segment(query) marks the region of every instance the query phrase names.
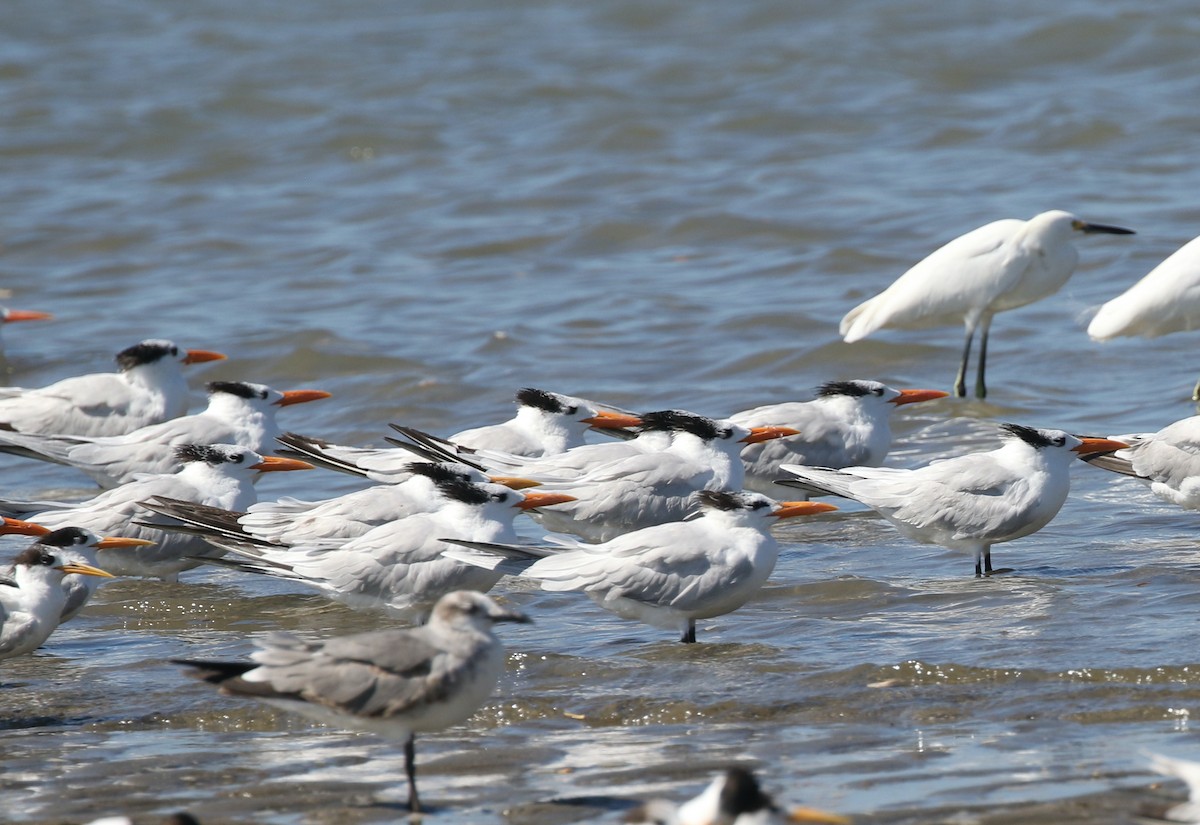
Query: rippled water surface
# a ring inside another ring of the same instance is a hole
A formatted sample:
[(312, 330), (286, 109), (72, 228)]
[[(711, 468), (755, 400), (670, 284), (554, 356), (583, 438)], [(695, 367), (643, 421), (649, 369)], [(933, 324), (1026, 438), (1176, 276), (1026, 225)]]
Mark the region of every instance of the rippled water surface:
[[(444, 433), (506, 417), (517, 387), (542, 386), (641, 410), (678, 406), (718, 416), (761, 403), (806, 398), (822, 380), (856, 377), (947, 389), (957, 362), (962, 330), (889, 331), (850, 346), (836, 336), (839, 317), (941, 243), (984, 222), (1060, 208), (1140, 233), (1082, 238), (1080, 271), (1057, 297), (998, 317), (993, 333), (988, 401), (940, 401), (899, 411), (891, 463), (910, 466), (993, 444), (995, 420), (1105, 433), (1149, 430), (1195, 412), (1187, 397), (1200, 369), (1194, 335), (1096, 345), (1082, 332), (1089, 309), (1118, 293), (1197, 232), (1195, 159), (1200, 22), (1187, 2), (869, 2), (311, 2), (128, 0), (66, 5), (8, 0), (0, 33), (0, 280), (11, 306), (55, 312), (57, 321), (6, 330), (8, 382), (36, 386), (76, 372), (107, 370), (117, 349), (155, 335), (232, 356), (193, 375), (327, 389), (334, 399), (284, 412), (288, 427), (348, 443), (378, 443), (393, 420)], [(786, 550), (767, 589), (743, 610), (702, 625), (698, 646), (678, 646), (673, 634), (618, 620), (583, 599), (506, 582), (497, 590), (537, 624), (503, 628), (511, 665), (496, 695), (469, 723), (417, 743), (423, 795), (438, 822), (615, 822), (624, 800), (654, 793), (681, 799), (731, 761), (754, 763), (777, 796), (844, 811), (862, 822), (1112, 822), (1183, 787), (1152, 788), (1142, 749), (1200, 758), (1189, 715), (1200, 703), (1194, 515), (1163, 506), (1138, 484), (1078, 465), (1071, 499), (1048, 529), (995, 551), (1010, 574), (975, 581), (969, 557), (911, 543), (855, 508), (781, 529)], [(402, 752), (395, 743), (323, 728), (209, 691), (164, 662), (178, 656), (245, 656), (253, 634), (278, 627), (319, 636), (381, 626), (381, 616), (351, 612), (293, 586), (200, 569), (179, 584), (118, 580), (35, 656), (0, 663), (0, 820), (55, 824), (120, 811), (147, 817), (186, 807), (207, 822), (334, 823), (387, 821), (402, 816)], [(12, 458), (0, 463), (2, 495), (85, 494), (81, 475)], [(263, 480), (261, 496), (320, 497), (355, 488), (349, 478), (316, 472)]]

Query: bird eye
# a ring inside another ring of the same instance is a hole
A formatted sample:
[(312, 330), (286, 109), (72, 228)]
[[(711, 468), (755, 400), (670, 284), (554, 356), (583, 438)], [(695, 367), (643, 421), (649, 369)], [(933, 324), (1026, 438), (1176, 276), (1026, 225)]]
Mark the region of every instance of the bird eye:
[(872, 391), (874, 395), (881, 397), (884, 393), (883, 388), (874, 388)]
[(493, 497), (495, 501), (503, 503), (507, 501), (509, 497), (509, 493), (496, 493)]
[(230, 459), (231, 462), (237, 464), (243, 463), (246, 457), (245, 453), (239, 453), (231, 456)]
[(718, 433), (720, 438), (725, 439), (731, 438), (733, 434), (733, 430), (730, 428), (722, 428)]
[(55, 557), (48, 553), (43, 552), (38, 559), (38, 565), (51, 566), (55, 564)]
[(1053, 439), (1052, 442), (1054, 446), (1063, 446), (1065, 443), (1065, 437), (1060, 436)]
[(578, 405), (573, 405), (566, 408), (566, 414), (569, 416), (574, 416), (578, 411)]

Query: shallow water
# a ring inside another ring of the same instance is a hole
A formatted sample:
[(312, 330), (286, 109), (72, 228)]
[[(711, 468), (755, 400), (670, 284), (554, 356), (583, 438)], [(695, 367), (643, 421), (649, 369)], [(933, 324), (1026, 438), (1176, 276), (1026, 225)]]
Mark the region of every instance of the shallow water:
[[(330, 390), (335, 399), (284, 413), (293, 429), (347, 443), (379, 443), (390, 420), (445, 433), (507, 416), (516, 388), (537, 385), (643, 410), (677, 406), (715, 415), (809, 395), (821, 381), (858, 376), (946, 389), (958, 360), (960, 329), (884, 333), (850, 346), (835, 335), (839, 317), (941, 243), (984, 222), (1057, 208), (1140, 231), (1134, 238), (1083, 238), (1079, 272), (1057, 297), (1001, 316), (993, 329), (988, 401), (940, 401), (899, 411), (891, 463), (909, 466), (993, 444), (995, 420), (1105, 433), (1154, 429), (1192, 412), (1193, 336), (1093, 345), (1083, 332), (1086, 315), (1195, 235), (1196, 21), (1188, 4), (845, 2), (408, 3), (109, 2), (71, 8), (11, 0), (0, 33), (0, 191), (8, 207), (0, 232), (0, 278), (12, 306), (53, 311), (59, 320), (5, 331), (9, 383), (36, 386), (76, 372), (110, 369), (112, 352), (148, 336), (232, 355), (194, 375)], [(1135, 483), (1079, 465), (1070, 501), (1046, 530), (995, 551), (1011, 574), (975, 581), (968, 557), (906, 542), (880, 521), (849, 511), (781, 529), (787, 547), (769, 587), (746, 608), (700, 627), (700, 645), (680, 647), (669, 633), (617, 620), (585, 600), (505, 582), (497, 592), (535, 617), (534, 626), (503, 629), (511, 666), (494, 699), (467, 725), (419, 741), (420, 786), (438, 821), (475, 823), (615, 821), (625, 800), (654, 793), (682, 798), (731, 761), (753, 762), (776, 795), (843, 811), (864, 822), (1108, 822), (1183, 790), (1173, 783), (1153, 791), (1141, 749), (1200, 757), (1189, 716), (1200, 701), (1200, 660), (1193, 647), (1197, 568), (1192, 515), (1166, 507)], [(214, 693), (184, 678), (168, 657), (246, 655), (253, 633), (279, 628), (326, 636), (381, 624), (287, 585), (201, 569), (177, 585), (119, 580), (36, 655), (0, 665), (0, 820), (27, 823), (76, 821), (120, 810), (145, 816), (186, 807), (207, 822), (376, 822), (400, 817), (402, 757), (397, 745), (310, 724)], [(80, 476), (14, 459), (0, 462), (3, 495), (83, 492)], [(261, 495), (319, 497), (354, 488), (349, 478), (312, 472), (263, 480)]]

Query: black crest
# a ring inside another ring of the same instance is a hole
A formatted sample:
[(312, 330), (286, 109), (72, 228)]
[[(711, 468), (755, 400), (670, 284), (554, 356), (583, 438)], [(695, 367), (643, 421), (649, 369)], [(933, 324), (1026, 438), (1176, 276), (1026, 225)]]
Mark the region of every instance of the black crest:
[(31, 567), (38, 566), (53, 566), (57, 560), (51, 553), (47, 552), (40, 542), (32, 545), (20, 553), (14, 560), (14, 565), (23, 565)]
[(178, 460), (185, 463), (196, 462), (206, 462), (211, 465), (215, 466), (226, 463), (239, 464), (245, 460), (246, 454), (240, 451), (233, 452), (217, 447), (206, 445), (185, 444), (175, 448), (175, 455)]
[(413, 474), (427, 477), (436, 483), (469, 482), (470, 480), (462, 471), (453, 466), (444, 463), (432, 462), (414, 462), (406, 465), (405, 469)]
[(1000, 429), (1009, 436), (1017, 438), (1037, 449), (1053, 446), (1055, 442), (1037, 429), (1012, 423), (1005, 423), (1000, 425)]
[(64, 527), (46, 534), (38, 539), (37, 544), (53, 547), (63, 547), (82, 546), (89, 543), (90, 538), (87, 532), (77, 527)]
[(159, 340), (146, 340), (123, 350), (116, 355), (116, 361), (121, 371), (127, 371), (139, 366), (154, 363), (165, 357), (177, 357), (179, 353), (178, 347), (169, 341)]
[(492, 499), (490, 493), (475, 483), (457, 477), (447, 479), (435, 480), (436, 485), (441, 493), (448, 498), (472, 505), (483, 505)]
[(256, 385), (238, 381), (211, 381), (206, 384), (206, 388), (209, 393), (228, 393), (246, 399), (265, 399), (268, 395), (268, 391), (260, 385)]
[(712, 491), (704, 490), (695, 494), (696, 500), (705, 507), (726, 511), (746, 510), (753, 511), (772, 506), (770, 500), (763, 496), (741, 492), (719, 491)]
[(772, 800), (761, 789), (755, 777), (745, 768), (733, 768), (727, 771), (720, 795), (718, 806), (720, 811), (730, 814), (734, 818), (743, 813), (752, 813), (774, 807)]
[(678, 431), (687, 432), (704, 440), (712, 440), (718, 438), (729, 438), (732, 434), (732, 430), (718, 425), (715, 421), (707, 417), (679, 410), (647, 412), (641, 416), (642, 423), (639, 429), (644, 432), (651, 431)]
[(817, 397), (843, 396), (852, 397), (862, 397), (870, 395), (881, 395), (883, 391), (876, 387), (872, 387), (864, 382), (852, 381), (835, 381), (827, 382), (819, 386), (816, 392)]
[(740, 495), (732, 492), (703, 490), (695, 494), (697, 500), (704, 506), (723, 511), (732, 511), (745, 508), (745, 503)]
[(554, 414), (572, 414), (575, 408), (566, 406), (556, 394), (533, 388), (523, 388), (516, 393), (516, 402), (521, 405), (538, 409)]

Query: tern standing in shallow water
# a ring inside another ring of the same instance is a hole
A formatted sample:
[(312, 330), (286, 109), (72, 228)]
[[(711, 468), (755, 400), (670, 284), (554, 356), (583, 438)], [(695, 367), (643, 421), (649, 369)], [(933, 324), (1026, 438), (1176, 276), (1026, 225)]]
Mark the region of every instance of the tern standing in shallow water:
[(1055, 210), (1042, 213), (1026, 221), (1006, 219), (987, 224), (949, 242), (912, 267), (883, 292), (854, 308), (842, 319), (839, 332), (847, 343), (858, 341), (884, 327), (911, 328), (932, 326), (961, 321), (966, 326), (966, 338), (954, 388), (955, 396), (966, 396), (965, 377), (974, 336), (978, 328), (981, 336), (975, 395), (980, 398), (986, 397), (985, 372), (989, 329), (995, 313), (1027, 305), (1057, 292), (1073, 274), (1079, 258), (1072, 242), (1075, 233), (1133, 234), (1133, 230), (1085, 221), (1067, 212)]
[(852, 467), (840, 470), (784, 464), (780, 469), (795, 478), (781, 479), (780, 484), (856, 500), (879, 513), (902, 533), (915, 541), (973, 553), (976, 576), (992, 572), (991, 545), (1030, 535), (1048, 524), (1060, 510), (1070, 489), (1070, 466), (1074, 458), (1128, 446), (1115, 440), (1076, 437), (1060, 430), (1033, 428), (1005, 423), (1001, 428), (1004, 444), (999, 449), (937, 461), (916, 469)]
[(459, 724), (476, 712), (494, 689), (505, 663), (504, 648), (492, 629), (497, 622), (529, 622), (525, 614), (503, 609), (487, 596), (473, 591), (454, 591), (439, 598), (426, 625), (417, 628), (373, 631), (310, 643), (288, 633), (267, 634), (249, 662), (172, 660), (195, 670), (194, 676), (219, 687), (223, 693), (253, 698), (336, 727), (364, 730), (404, 741), (409, 810), (420, 812), (415, 765), (415, 735)]
[(833, 505), (806, 501), (776, 502), (758, 493), (701, 491), (693, 496), (693, 507), (699, 504), (699, 512), (688, 520), (652, 526), (624, 534), (600, 544), (565, 543), (560, 545), (533, 547), (508, 544), (447, 540), (466, 549), (447, 550), (446, 556), (491, 570), (538, 580), (546, 591), (582, 591), (600, 606), (621, 616), (661, 627), (678, 628), (682, 643), (696, 642), (695, 620), (717, 617), (738, 609), (759, 591), (775, 567), (779, 548), (769, 528), (780, 519), (837, 510)]

